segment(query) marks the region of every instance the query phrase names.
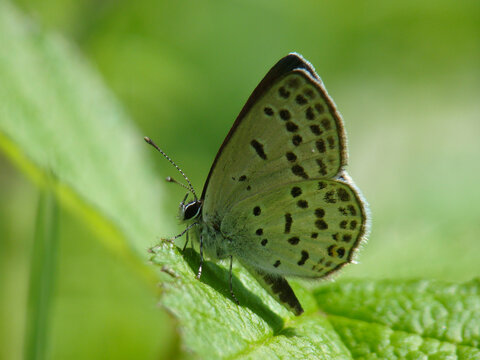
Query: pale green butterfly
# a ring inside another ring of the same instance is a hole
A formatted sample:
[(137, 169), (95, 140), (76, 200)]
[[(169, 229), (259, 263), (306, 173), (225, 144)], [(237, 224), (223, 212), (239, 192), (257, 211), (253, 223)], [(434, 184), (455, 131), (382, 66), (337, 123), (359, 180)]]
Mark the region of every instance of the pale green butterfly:
[(191, 223), (178, 237), (193, 230), (199, 243), (200, 263), (197, 278), (202, 274), (203, 250), (212, 260), (230, 258), (230, 290), (235, 301), (231, 280), (232, 258), (236, 258), (274, 298), (297, 315), (303, 313), (303, 308), (284, 276), (311, 279), (323, 278), (337, 271), (352, 260), (355, 252), (367, 234), (368, 212), (366, 202), (344, 169), (347, 163), (346, 137), (342, 119), (319, 77), (309, 62), (298, 54), (292, 53), (282, 59), (270, 70), (251, 95), (222, 144), (211, 167), (200, 198), (196, 194), (188, 178), (149, 138), (144, 138), (171, 161), (186, 179), (188, 186), (184, 185), (195, 198), (187, 203), (187, 195), (180, 205), (180, 218)]

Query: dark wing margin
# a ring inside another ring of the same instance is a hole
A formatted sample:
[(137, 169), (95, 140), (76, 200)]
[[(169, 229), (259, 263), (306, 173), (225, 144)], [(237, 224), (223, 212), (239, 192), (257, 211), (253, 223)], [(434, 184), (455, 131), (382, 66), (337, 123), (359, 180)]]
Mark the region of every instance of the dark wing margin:
[(245, 116), (253, 106), (257, 100), (259, 98), (266, 92), (279, 77), (296, 69), (304, 69), (315, 79), (320, 80), (312, 65), (300, 55), (296, 53), (291, 53), (276, 63), (257, 86), (248, 99), (224, 140), (217, 153), (206, 180), (203, 189), (201, 199), (205, 198), (206, 191), (210, 177), (224, 148), (230, 140), (239, 125)]

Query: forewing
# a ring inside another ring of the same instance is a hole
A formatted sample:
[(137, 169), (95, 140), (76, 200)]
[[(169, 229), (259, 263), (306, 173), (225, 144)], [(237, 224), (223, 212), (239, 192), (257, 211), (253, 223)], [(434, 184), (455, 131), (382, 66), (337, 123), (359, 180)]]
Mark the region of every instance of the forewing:
[(255, 195), (237, 203), (225, 216), (222, 222), (221, 231), (230, 242), (231, 253), (243, 263), (269, 274), (315, 278), (323, 277), (337, 270), (352, 260), (355, 251), (366, 232), (367, 217), (365, 203), (346, 174), (334, 180), (307, 180), (282, 186), (272, 190)]
[(345, 136), (342, 121), (331, 99), (310, 64), (298, 55), (290, 54), (275, 65), (255, 90), (237, 119), (219, 151), (207, 179), (202, 196), (204, 202), (203, 215), (206, 222), (220, 214), (226, 213), (237, 203), (248, 197), (265, 191), (271, 188), (302, 180), (334, 178), (346, 163)]

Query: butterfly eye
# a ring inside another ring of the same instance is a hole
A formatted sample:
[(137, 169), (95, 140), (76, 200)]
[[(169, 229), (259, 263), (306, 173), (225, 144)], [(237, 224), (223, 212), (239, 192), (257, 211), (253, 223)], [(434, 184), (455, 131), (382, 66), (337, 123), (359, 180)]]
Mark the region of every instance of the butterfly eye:
[(197, 216), (200, 212), (202, 204), (200, 201), (196, 200), (196, 201), (191, 202), (183, 206), (183, 220), (188, 220), (193, 218)]

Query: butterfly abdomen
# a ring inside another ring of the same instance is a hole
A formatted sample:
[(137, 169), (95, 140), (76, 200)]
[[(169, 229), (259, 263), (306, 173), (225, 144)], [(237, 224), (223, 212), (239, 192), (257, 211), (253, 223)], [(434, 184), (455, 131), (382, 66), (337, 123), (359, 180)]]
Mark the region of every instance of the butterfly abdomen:
[(285, 278), (281, 276), (271, 274), (242, 263), (247, 269), (255, 278), (267, 291), (270, 295), (274, 297), (277, 301), (281, 303), (289, 309), (296, 315), (301, 315), (304, 311), (300, 303), (289, 284)]

